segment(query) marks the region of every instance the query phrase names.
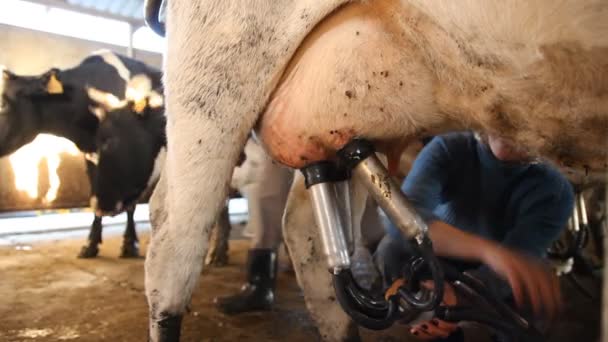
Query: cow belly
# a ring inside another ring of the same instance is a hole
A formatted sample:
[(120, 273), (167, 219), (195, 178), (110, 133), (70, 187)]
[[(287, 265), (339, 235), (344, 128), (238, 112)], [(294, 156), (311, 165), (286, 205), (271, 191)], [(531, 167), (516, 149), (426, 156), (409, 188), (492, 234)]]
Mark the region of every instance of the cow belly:
[(291, 167), (300, 168), (312, 162), (332, 158), (336, 150), (355, 137), (362, 137), (381, 143), (377, 146), (404, 146), (408, 139), (422, 133), (420, 127), (430, 128), (442, 125), (433, 97), (434, 80), (427, 66), (422, 63), (416, 48), (407, 38), (396, 19), (402, 9), (397, 1), (374, 1), (351, 4), (339, 10), (319, 25), (304, 41), (287, 68), (256, 128), (258, 136), (269, 153), (278, 161)]

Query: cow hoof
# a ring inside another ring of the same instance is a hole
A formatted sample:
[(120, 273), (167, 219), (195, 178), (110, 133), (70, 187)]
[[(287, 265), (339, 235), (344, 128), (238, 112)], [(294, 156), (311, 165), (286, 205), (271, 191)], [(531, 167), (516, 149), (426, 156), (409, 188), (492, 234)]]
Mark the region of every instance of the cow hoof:
[(140, 258), (138, 244), (136, 243), (123, 243), (122, 247), (121, 248), (121, 252), (120, 257), (123, 258)]
[(78, 255), (78, 258), (94, 258), (98, 256), (99, 250), (97, 246), (93, 245), (86, 245), (81, 248), (81, 250)]
[(150, 332), (155, 338), (149, 335), (149, 341), (166, 342), (179, 342), (180, 338), (182, 317), (181, 315), (162, 315), (165, 317), (158, 321), (154, 330)]

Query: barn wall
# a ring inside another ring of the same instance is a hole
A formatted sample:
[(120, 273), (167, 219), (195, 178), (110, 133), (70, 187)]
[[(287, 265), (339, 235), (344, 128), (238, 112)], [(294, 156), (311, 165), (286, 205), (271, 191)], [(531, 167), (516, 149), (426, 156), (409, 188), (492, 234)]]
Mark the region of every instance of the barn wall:
[[(123, 47), (84, 40), (0, 24), (0, 64), (4, 65), (13, 72), (25, 74), (35, 74), (44, 72), (51, 67), (66, 68), (76, 65), (91, 52), (100, 49), (109, 49), (126, 55), (127, 49)], [(162, 58), (160, 54), (139, 50), (134, 50), (134, 57), (160, 69)]]
[[(52, 67), (65, 68), (77, 65), (82, 59), (93, 51), (101, 49), (109, 49), (126, 55), (127, 49), (123, 47), (89, 41), (10, 26), (0, 24), (0, 65), (4, 65), (10, 70), (18, 74), (40, 74)], [(11, 210), (28, 210), (54, 208), (85, 207), (89, 205), (89, 186), (86, 176), (86, 170), (83, 156), (79, 155), (75, 157), (64, 154), (62, 158), (62, 163), (59, 168), (58, 173), (61, 183), (57, 197), (55, 201), (48, 203), (41, 199), (30, 199), (25, 193), (16, 190), (14, 184), (14, 175), (8, 157), (0, 158), (0, 212)], [(161, 54), (138, 50), (134, 50), (135, 57), (153, 66), (161, 68), (162, 58)], [(39, 194), (45, 194), (48, 187), (48, 168), (45, 158), (39, 163), (38, 182)]]

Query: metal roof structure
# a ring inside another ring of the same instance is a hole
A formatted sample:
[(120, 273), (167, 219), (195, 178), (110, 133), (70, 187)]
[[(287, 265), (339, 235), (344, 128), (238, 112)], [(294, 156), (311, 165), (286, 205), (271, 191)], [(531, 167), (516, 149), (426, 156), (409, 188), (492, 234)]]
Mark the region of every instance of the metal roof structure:
[(144, 0), (26, 0), (28, 1), (45, 5), (84, 13), (112, 19), (126, 21), (136, 26), (140, 26), (144, 25), (143, 11)]

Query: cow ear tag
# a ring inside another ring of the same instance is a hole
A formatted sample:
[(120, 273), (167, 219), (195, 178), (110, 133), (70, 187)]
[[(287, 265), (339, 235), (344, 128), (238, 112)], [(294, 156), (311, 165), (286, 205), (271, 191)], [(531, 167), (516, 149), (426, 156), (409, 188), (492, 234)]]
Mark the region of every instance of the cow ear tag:
[(133, 110), (138, 114), (143, 114), (145, 110), (148, 105), (148, 101), (147, 98), (144, 97), (139, 100), (134, 102), (133, 105)]
[(47, 92), (50, 94), (62, 94), (64, 90), (63, 86), (54, 73), (52, 73), (47, 83)]

